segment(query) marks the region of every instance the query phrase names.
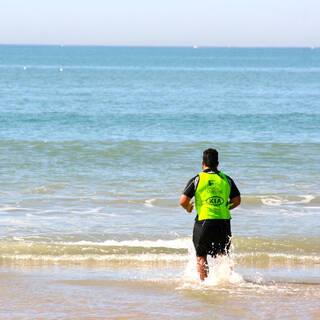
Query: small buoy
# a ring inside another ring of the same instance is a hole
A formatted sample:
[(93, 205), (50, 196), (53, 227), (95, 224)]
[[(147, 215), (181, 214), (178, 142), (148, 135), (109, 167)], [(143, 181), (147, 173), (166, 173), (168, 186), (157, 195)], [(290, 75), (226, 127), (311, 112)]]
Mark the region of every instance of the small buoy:
[(27, 68), (28, 67), (24, 66), (24, 70), (27, 70)]
[(64, 71), (63, 68), (60, 68), (59, 71), (62, 72)]

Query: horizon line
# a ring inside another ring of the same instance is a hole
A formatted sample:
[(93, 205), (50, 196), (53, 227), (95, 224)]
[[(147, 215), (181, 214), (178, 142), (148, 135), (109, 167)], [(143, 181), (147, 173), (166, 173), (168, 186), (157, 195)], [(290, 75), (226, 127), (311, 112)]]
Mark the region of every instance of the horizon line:
[(0, 43), (0, 46), (40, 46), (63, 47), (107, 47), (138, 48), (136, 47), (145, 48), (191, 48), (195, 49), (206, 48), (237, 48), (242, 49), (240, 48), (265, 49), (275, 49), (280, 48), (278, 49), (294, 48), (298, 49), (299, 48), (310, 48), (315, 49), (320, 47), (320, 46), (280, 46), (263, 46), (255, 45), (257, 46), (245, 45), (241, 46), (235, 45), (236, 46), (230, 45), (226, 45), (222, 46), (218, 45), (124, 45), (102, 44), (63, 44), (65, 43), (57, 44), (49, 44), (27, 43)]

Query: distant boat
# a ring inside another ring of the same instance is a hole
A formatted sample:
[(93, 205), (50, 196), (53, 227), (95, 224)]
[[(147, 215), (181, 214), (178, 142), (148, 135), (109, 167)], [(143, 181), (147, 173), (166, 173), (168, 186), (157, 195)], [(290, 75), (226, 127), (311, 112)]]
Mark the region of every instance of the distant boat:
[(23, 69), (26, 70), (27, 70), (27, 67), (25, 65)]
[(199, 47), (197, 45), (193, 45), (193, 48), (196, 49)]
[(61, 72), (65, 71), (64, 70), (62, 67), (58, 70)]

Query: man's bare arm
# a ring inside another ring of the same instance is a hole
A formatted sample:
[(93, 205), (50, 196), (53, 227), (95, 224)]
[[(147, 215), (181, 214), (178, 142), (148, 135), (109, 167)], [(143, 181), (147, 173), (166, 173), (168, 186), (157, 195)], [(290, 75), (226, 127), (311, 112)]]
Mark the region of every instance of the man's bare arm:
[(232, 204), (229, 208), (229, 210), (231, 210), (239, 206), (241, 202), (241, 197), (240, 195), (235, 197), (231, 199), (230, 200), (230, 204)]
[(190, 200), (192, 199), (186, 196), (187, 195), (182, 194), (180, 200), (180, 204), (187, 212), (191, 213), (193, 209), (194, 204)]

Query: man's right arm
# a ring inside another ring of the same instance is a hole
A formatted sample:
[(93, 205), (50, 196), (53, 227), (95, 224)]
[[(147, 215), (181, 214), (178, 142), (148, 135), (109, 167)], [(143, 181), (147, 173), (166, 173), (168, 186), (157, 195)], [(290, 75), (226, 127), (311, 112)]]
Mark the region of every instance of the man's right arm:
[(183, 192), (183, 193), (180, 198), (180, 204), (187, 212), (191, 213), (193, 209), (194, 205), (194, 203), (190, 201), (194, 196), (195, 194), (196, 185), (198, 181), (198, 175), (190, 179)]
[(182, 194), (180, 198), (180, 204), (187, 212), (191, 213), (193, 209), (194, 204), (190, 200), (192, 199), (187, 196), (183, 194)]

